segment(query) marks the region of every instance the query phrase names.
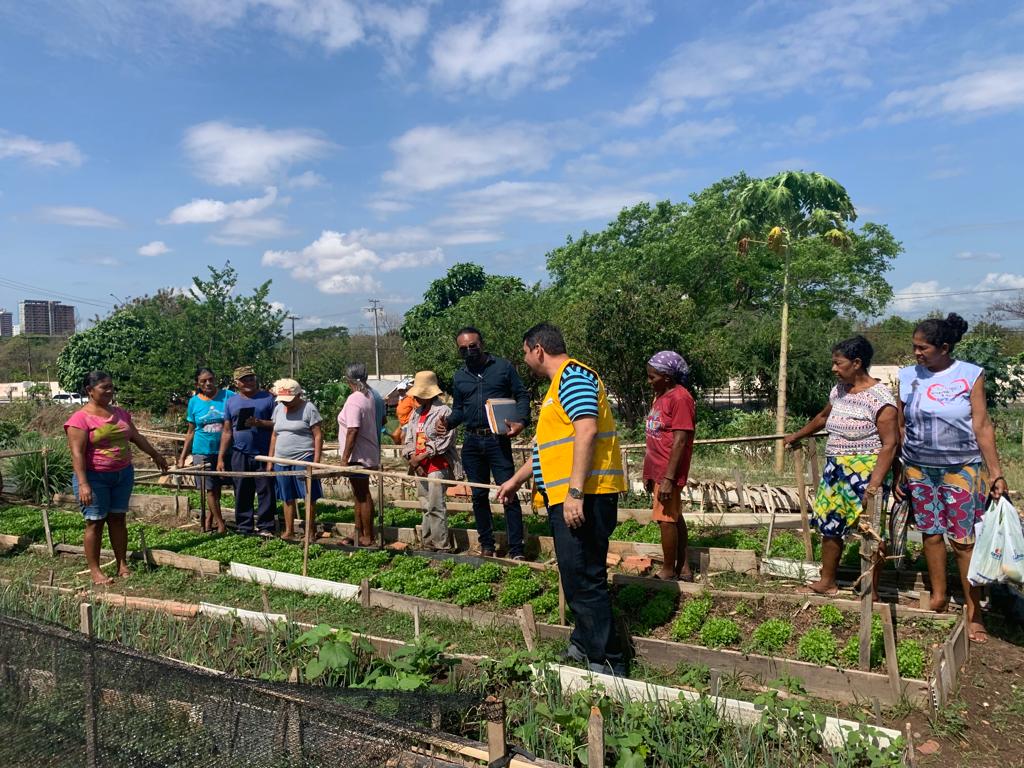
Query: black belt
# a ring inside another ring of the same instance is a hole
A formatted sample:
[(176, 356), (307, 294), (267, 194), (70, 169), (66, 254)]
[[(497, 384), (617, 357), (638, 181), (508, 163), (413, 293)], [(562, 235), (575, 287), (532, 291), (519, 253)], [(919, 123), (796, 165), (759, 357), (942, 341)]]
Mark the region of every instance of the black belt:
[(485, 427), (477, 428), (472, 428), (466, 427), (464, 432), (468, 435), (480, 436), (481, 437), (490, 436), (493, 434), (490, 429)]

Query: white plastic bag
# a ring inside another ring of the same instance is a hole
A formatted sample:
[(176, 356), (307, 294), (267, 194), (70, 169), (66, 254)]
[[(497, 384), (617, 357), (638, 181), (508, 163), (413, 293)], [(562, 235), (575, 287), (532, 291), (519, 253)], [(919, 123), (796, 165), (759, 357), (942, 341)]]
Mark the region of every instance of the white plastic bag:
[(1001, 496), (986, 511), (979, 529), (976, 525), (976, 539), (968, 573), (968, 581), (975, 586), (1010, 580), (1017, 582), (1024, 580), (1024, 533), (1018, 513), (1005, 496)]
[(1002, 508), (1002, 523), (1004, 530), (1004, 539), (1001, 571), (1005, 580), (1011, 581), (1019, 584), (1024, 582), (1024, 531), (1021, 520), (1016, 510), (1005, 496), (1001, 496), (996, 505)]

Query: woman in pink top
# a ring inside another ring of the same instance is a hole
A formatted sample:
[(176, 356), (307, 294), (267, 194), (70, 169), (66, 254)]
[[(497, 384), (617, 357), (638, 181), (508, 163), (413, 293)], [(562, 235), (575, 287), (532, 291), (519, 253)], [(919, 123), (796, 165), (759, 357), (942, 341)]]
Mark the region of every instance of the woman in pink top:
[(163, 473), (167, 471), (168, 463), (136, 429), (128, 412), (112, 405), (114, 389), (110, 375), (99, 370), (86, 375), (83, 389), (90, 402), (70, 417), (64, 425), (73, 461), (73, 487), (86, 522), (84, 541), (85, 555), (94, 584), (110, 584), (114, 581), (101, 572), (99, 565), (103, 526), (106, 521), (119, 575), (123, 577), (130, 575), (126, 560), (127, 552), (126, 514), (134, 482), (130, 443), (134, 443), (151, 457)]
[[(376, 408), (367, 380), (366, 366), (361, 363), (352, 363), (346, 368), (346, 379), (353, 392), (346, 400), (338, 416), (339, 434), (339, 454), (342, 465), (355, 465), (367, 469), (378, 469), (380, 465), (380, 425), (377, 421)], [(362, 547), (372, 546), (374, 538), (373, 514), (374, 508), (369, 475), (352, 473), (349, 477), (355, 501), (355, 517), (356, 543)]]

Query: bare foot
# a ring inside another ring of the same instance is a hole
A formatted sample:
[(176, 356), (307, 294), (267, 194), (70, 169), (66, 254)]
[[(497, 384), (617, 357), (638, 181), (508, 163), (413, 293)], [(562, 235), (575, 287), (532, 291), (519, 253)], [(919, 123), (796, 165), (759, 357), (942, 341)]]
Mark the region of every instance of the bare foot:
[(127, 578), (131, 576), (132, 572), (126, 564), (122, 564), (118, 570), (118, 576), (122, 578)]
[(970, 622), (968, 625), (968, 636), (971, 642), (977, 644), (985, 644), (988, 640), (988, 634), (984, 624), (977, 622)]
[(827, 596), (834, 596), (838, 594), (838, 587), (835, 582), (827, 583), (820, 580), (818, 581), (807, 585), (806, 589), (814, 593)]
[(949, 600), (947, 596), (941, 595), (932, 595), (929, 604), (930, 610), (940, 613), (946, 612)]
[(108, 586), (114, 584), (114, 579), (105, 575), (105, 574), (100, 571), (91, 571), (92, 584), (99, 586)]
[(226, 525), (222, 523), (217, 527), (216, 532), (219, 534), (225, 534), (227, 531)]
[(294, 531), (285, 530), (285, 531), (281, 533), (281, 538), (285, 540), (292, 540), (296, 537)]
[(359, 547), (371, 547), (373, 544), (373, 538), (360, 536), (359, 539)]
[(654, 573), (654, 578), (662, 580), (671, 580), (675, 578), (675, 573), (671, 570), (664, 567), (655, 574)]

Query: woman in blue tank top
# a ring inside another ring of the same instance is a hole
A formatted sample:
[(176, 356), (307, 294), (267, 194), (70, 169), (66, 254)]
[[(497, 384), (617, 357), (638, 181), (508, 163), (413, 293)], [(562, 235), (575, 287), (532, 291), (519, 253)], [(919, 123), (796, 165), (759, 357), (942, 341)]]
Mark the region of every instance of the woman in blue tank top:
[(931, 587), (931, 610), (944, 611), (948, 603), (945, 536), (955, 552), (966, 602), (969, 635), (973, 642), (985, 642), (987, 637), (979, 606), (980, 588), (970, 586), (967, 576), (975, 539), (975, 524), (983, 518), (987, 491), (995, 498), (1008, 491), (996, 450), (994, 429), (986, 407), (983, 368), (950, 356), (967, 329), (967, 323), (959, 315), (951, 314), (945, 319), (928, 319), (918, 325), (913, 336), (913, 350), (917, 364), (900, 370), (898, 408), (903, 435), (902, 456), (904, 465), (903, 486), (899, 495), (908, 494), (916, 526), (922, 534)]

